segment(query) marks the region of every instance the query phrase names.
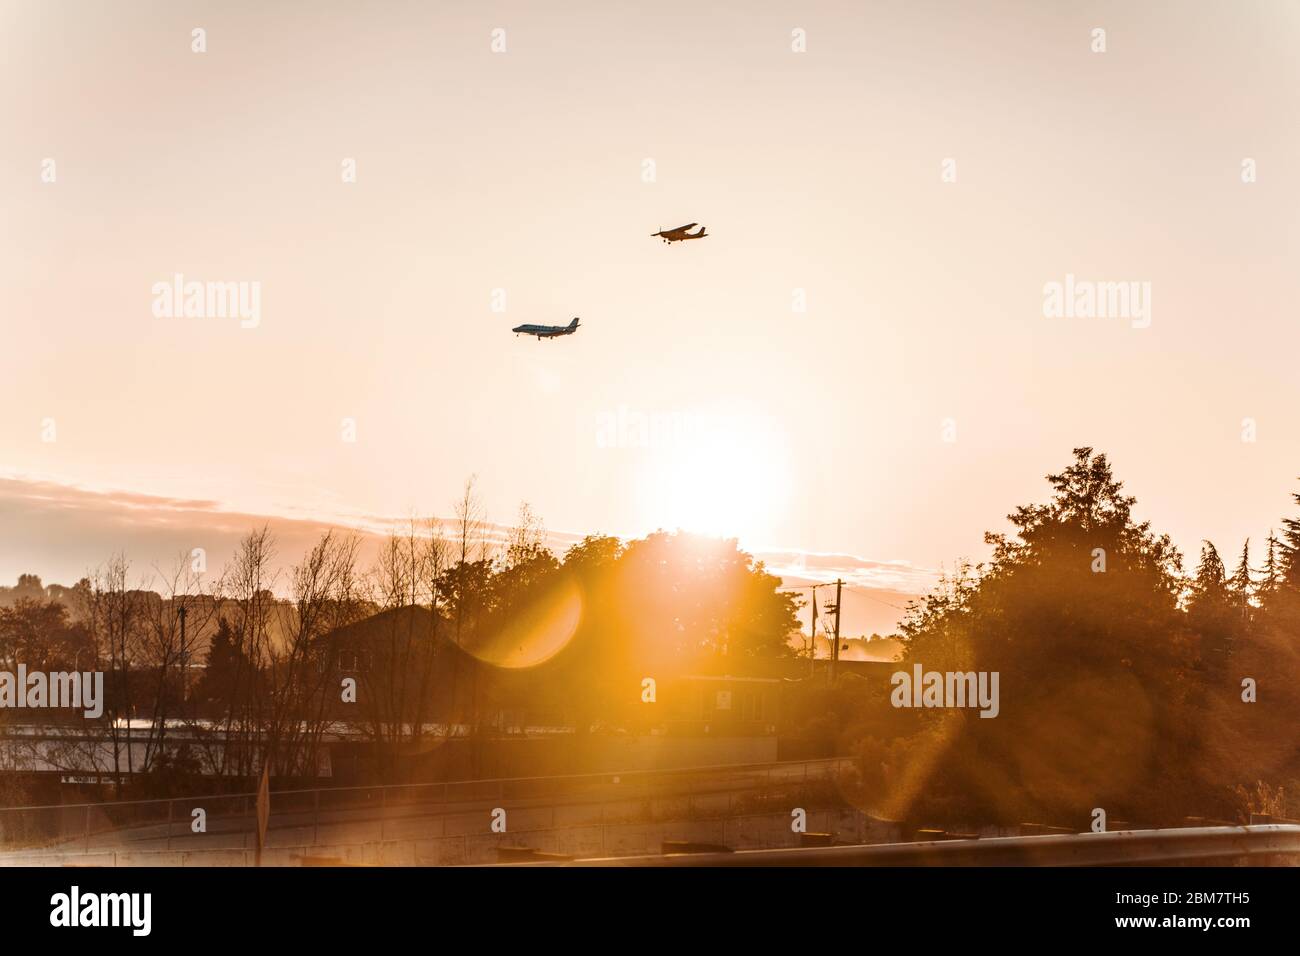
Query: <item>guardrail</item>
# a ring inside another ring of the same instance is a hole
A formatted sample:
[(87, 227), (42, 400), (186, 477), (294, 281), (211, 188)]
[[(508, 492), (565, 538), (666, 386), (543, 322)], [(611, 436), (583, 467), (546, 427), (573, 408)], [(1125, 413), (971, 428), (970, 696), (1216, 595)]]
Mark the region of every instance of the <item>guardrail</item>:
[(920, 866), (1103, 866), (1250, 863), (1257, 865), (1300, 865), (1300, 825), (1256, 825), (1252, 826), (1181, 828), (870, 845), (803, 848), (592, 859), (567, 862), (514, 864), (532, 866), (560, 865), (659, 867), (810, 866), (824, 867), (863, 866), (915, 867)]
[[(548, 800), (582, 802), (609, 798), (613, 787), (619, 799), (731, 789), (755, 789), (831, 778), (856, 765), (855, 759), (841, 758), (642, 771), (490, 779), (421, 784), (340, 787), (271, 791), (271, 826), (318, 827), (345, 816), (352, 821), (380, 819), (435, 807), (441, 808), (491, 800), (503, 803)], [(252, 832), (256, 794), (242, 793), (132, 801), (0, 808), (0, 846), (12, 849), (58, 845), (79, 842), (88, 849), (93, 836), (141, 828), (157, 828), (158, 836), (182, 838), (190, 833), (191, 815), (196, 806), (204, 810), (208, 832)]]
[[(639, 856), (654, 852), (665, 843), (703, 841), (729, 846), (770, 847), (788, 845), (789, 817), (785, 812), (717, 813), (650, 821), (642, 820), (606, 821), (603, 809), (587, 823), (557, 823), (552, 809), (533, 825), (498, 833), (489, 832), (482, 819), (471, 829), (447, 826), (448, 817), (432, 818), (420, 830), (384, 840), (375, 832), (367, 839), (324, 837), (319, 842), (271, 844), (261, 853), (261, 866), (444, 866), (485, 865), (509, 859), (572, 861), (580, 857)], [(101, 866), (106, 867), (257, 866), (258, 856), (250, 838), (235, 846), (214, 846), (177, 839), (171, 849), (128, 844), (84, 849), (61, 847), (0, 853), (0, 866)], [(807, 821), (857, 843), (898, 838), (896, 824), (871, 820), (859, 810), (807, 808)]]

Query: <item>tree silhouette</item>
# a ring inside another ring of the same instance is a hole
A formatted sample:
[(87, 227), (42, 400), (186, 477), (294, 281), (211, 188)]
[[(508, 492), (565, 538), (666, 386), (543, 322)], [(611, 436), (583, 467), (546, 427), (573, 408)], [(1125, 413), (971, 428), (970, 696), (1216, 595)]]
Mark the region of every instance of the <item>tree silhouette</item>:
[(1131, 516), (1135, 499), (1124, 494), (1105, 455), (1084, 446), (1064, 471), (1046, 476), (1053, 493), (1048, 503), (1021, 506), (1009, 515), (1015, 534), (988, 533), (994, 556), (987, 565), (965, 569), (934, 596), (914, 608), (903, 627), (907, 661), (937, 671), (995, 671), (1000, 674), (1001, 712), (997, 719), (983, 720), (972, 710), (926, 712), (930, 746), (917, 748), (937, 769), (904, 798), (903, 813), (942, 805), (979, 819), (1057, 819), (1084, 825), (1093, 806), (1109, 806), (1112, 816), (1160, 815), (1177, 796), (1166, 785), (1178, 776), (1194, 743), (1186, 722), (1189, 639), (1179, 607), (1181, 557), (1168, 540)]

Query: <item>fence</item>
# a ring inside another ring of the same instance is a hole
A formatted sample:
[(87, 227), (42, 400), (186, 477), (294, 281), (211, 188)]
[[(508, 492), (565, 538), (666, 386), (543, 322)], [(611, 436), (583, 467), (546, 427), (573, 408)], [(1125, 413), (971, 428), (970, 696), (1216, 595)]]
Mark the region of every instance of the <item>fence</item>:
[[(518, 858), (578, 859), (655, 854), (669, 841), (720, 844), (737, 847), (763, 847), (799, 845), (800, 835), (791, 833), (790, 816), (785, 812), (724, 814), (720, 812), (689, 819), (674, 818), (655, 822), (613, 822), (567, 823), (536, 818), (517, 830), (514, 816), (508, 833), (489, 833), (480, 814), (473, 829), (458, 833), (437, 823), (418, 834), (399, 839), (271, 845), (261, 853), (261, 865), (280, 867), (358, 865), (419, 866), (485, 865)], [(191, 867), (250, 866), (258, 862), (258, 852), (247, 846), (216, 848), (196, 847), (193, 843), (177, 841), (172, 850), (108, 847), (70, 852), (59, 848), (11, 852), (0, 856), (0, 865), (17, 866)], [(898, 825), (877, 822), (860, 811), (848, 809), (822, 810), (808, 809), (808, 823), (848, 841), (888, 842), (898, 840)]]
[[(729, 811), (734, 791), (759, 791), (773, 787), (834, 779), (857, 764), (849, 757), (755, 765), (734, 765), (672, 770), (509, 778), (418, 784), (272, 791), (270, 828), (312, 829), (308, 843), (316, 843), (321, 827), (379, 822), (378, 840), (387, 839), (384, 829), (388, 820), (450, 813), (490, 801), (506, 807), (553, 803), (576, 804), (683, 796), (689, 801), (726, 793)], [(170, 850), (172, 840), (192, 836), (195, 809), (202, 809), (205, 834), (226, 835), (242, 847), (253, 831), (256, 799), (253, 793), (148, 800), (10, 808), (0, 808), (0, 844), (9, 849), (77, 845), (88, 851), (97, 836), (112, 835), (117, 843), (163, 839)]]
[(852, 846), (755, 850), (732, 852), (629, 857), (580, 861), (580, 865), (619, 866), (819, 866), (1119, 866), (1142, 865), (1222, 865), (1237, 863), (1300, 865), (1300, 825), (1256, 825), (1252, 826), (1173, 828), (1148, 830)]

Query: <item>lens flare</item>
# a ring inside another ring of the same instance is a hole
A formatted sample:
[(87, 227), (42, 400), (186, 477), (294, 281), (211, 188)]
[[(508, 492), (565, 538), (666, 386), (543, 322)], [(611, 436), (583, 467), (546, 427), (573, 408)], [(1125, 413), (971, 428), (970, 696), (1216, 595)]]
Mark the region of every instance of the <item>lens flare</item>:
[(516, 612), (504, 627), (495, 630), (480, 642), (465, 648), (482, 662), (503, 668), (518, 669), (533, 667), (551, 659), (567, 645), (576, 632), (582, 617), (583, 603), (580, 591), (572, 581), (566, 581)]

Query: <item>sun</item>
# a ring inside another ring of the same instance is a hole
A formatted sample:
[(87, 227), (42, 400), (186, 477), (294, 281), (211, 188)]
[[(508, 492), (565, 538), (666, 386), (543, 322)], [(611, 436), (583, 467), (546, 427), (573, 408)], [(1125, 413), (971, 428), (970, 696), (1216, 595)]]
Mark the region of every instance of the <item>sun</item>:
[(766, 422), (733, 415), (692, 416), (697, 427), (684, 428), (660, 442), (651, 441), (638, 480), (639, 510), (648, 527), (691, 531), (715, 536), (736, 537), (751, 543), (770, 538), (788, 505), (789, 479), (784, 442), (779, 432)]

